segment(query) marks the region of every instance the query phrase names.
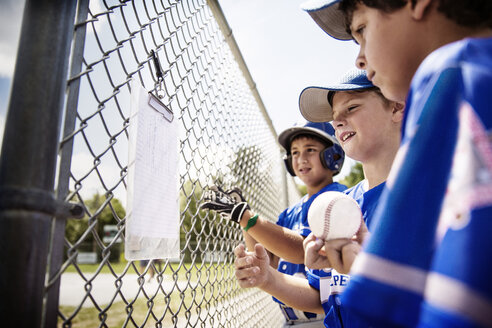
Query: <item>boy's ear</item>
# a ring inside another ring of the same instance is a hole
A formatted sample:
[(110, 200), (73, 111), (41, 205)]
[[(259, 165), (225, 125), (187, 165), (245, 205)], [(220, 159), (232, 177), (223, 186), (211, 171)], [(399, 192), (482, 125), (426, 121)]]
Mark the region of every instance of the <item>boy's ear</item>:
[(430, 9), (431, 3), (432, 5), (433, 0), (419, 0), (411, 1), (413, 0), (408, 0), (407, 6), (410, 6), (410, 8), (412, 12), (412, 17), (416, 20), (422, 20)]
[(405, 105), (405, 104), (401, 102), (394, 102), (393, 105), (392, 114), (393, 112), (393, 119), (392, 117), (393, 122), (400, 122), (403, 120), (405, 109), (404, 111)]

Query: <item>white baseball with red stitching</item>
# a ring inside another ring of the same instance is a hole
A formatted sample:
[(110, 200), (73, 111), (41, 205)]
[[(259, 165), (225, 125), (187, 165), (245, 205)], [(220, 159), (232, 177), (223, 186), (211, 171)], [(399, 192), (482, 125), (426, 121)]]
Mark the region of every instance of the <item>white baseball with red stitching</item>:
[(312, 202), (308, 212), (308, 222), (311, 230), (315, 236), (321, 239), (326, 240), (341, 238), (350, 238), (356, 234), (360, 228), (363, 220), (362, 213), (356, 201), (349, 196), (341, 192), (333, 191), (329, 191), (321, 194)]

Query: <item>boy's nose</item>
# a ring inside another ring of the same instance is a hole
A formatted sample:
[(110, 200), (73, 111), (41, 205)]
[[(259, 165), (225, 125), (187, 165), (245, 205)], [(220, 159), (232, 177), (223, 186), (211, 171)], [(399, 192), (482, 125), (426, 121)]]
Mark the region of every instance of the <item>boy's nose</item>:
[(356, 60), (356, 65), (359, 69), (364, 70), (365, 70), (366, 64), (364, 59), (360, 57), (359, 56)]
[(304, 152), (303, 151), (299, 157), (299, 159), (300, 163), (304, 163), (307, 162), (307, 154)]
[(333, 126), (335, 129), (335, 131), (337, 127), (341, 127), (344, 126), (345, 122), (345, 120), (342, 116), (338, 116), (337, 118), (333, 120)]
[(362, 70), (365, 70), (366, 68), (366, 61), (362, 46), (360, 47), (358, 55), (356, 59), (356, 67)]

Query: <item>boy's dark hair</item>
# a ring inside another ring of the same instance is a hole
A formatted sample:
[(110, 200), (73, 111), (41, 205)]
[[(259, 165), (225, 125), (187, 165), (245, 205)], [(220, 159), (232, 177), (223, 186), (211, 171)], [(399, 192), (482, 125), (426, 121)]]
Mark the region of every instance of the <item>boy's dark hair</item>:
[[(460, 25), (472, 28), (482, 28), (487, 27), (492, 28), (492, 0), (437, 0), (439, 3), (438, 10), (442, 13), (449, 19)], [(388, 13), (395, 11), (403, 7), (407, 4), (408, 0), (343, 0), (338, 7), (345, 13), (347, 33), (351, 33), (349, 26), (352, 19), (353, 12), (359, 3), (363, 4), (368, 7), (378, 9)], [(414, 6), (417, 0), (410, 0)]]
[(292, 138), (289, 145), (289, 150), (286, 152), (290, 153), (290, 149), (294, 141), (301, 138), (307, 138), (316, 140), (322, 143), (323, 144), (325, 148), (332, 145), (327, 143), (327, 141), (322, 139), (322, 138), (316, 136), (316, 135), (308, 133), (299, 133)]

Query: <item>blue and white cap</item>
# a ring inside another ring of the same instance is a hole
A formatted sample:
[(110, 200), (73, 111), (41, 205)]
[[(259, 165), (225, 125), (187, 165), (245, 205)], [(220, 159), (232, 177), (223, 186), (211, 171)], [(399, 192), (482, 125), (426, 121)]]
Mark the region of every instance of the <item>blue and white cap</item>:
[(310, 0), (301, 4), (301, 8), (306, 11), (325, 32), (334, 38), (340, 40), (351, 40), (353, 39), (351, 34), (347, 32), (346, 27), (345, 16), (343, 12), (339, 9), (339, 5), (342, 0)]
[(299, 104), (300, 112), (306, 120), (313, 122), (328, 122), (333, 120), (333, 111), (332, 106), (329, 101), (330, 93), (338, 91), (347, 91), (368, 89), (375, 86), (367, 78), (366, 71), (354, 68), (346, 73), (341, 79), (338, 84), (324, 87), (318, 87), (314, 86), (305, 88), (301, 93), (299, 99)]

